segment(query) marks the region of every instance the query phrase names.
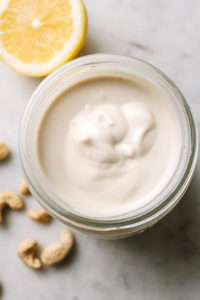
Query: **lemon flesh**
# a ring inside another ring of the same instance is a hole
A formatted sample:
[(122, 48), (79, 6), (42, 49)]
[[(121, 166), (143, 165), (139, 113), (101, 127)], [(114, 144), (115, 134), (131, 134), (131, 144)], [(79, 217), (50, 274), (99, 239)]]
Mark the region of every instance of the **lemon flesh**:
[(0, 56), (5, 63), (18, 72), (25, 75), (34, 76), (43, 76), (49, 73), (65, 62), (75, 57), (81, 49), (85, 41), (87, 28), (87, 19), (85, 10), (81, 0), (0, 0)]

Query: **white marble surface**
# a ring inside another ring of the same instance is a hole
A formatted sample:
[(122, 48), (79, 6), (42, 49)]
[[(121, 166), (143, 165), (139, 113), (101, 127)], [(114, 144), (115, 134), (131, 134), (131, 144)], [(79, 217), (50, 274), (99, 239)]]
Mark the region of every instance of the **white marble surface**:
[[(54, 221), (49, 226), (39, 225), (28, 219), (26, 213), (28, 209), (40, 206), (30, 197), (25, 198), (26, 212), (14, 212), (6, 211), (4, 215), (5, 221), (0, 227), (0, 281), (2, 285), (1, 298), (7, 300), (53, 300), (57, 299), (78, 300), (105, 300), (109, 299), (122, 300), (154, 300), (189, 299), (196, 300), (200, 299), (200, 191), (199, 176), (200, 168), (199, 162), (191, 186), (181, 203), (165, 218), (151, 229), (141, 235), (123, 240), (109, 241), (101, 240), (75, 232), (77, 243), (75, 250), (65, 263), (56, 267), (46, 268), (41, 271), (33, 271), (24, 266), (16, 255), (16, 248), (19, 242), (26, 238), (37, 238), (42, 247), (47, 244), (58, 239), (60, 229), (64, 226)], [(154, 64), (168, 74), (180, 88), (190, 104), (199, 125), (200, 117), (200, 7), (199, 0), (85, 0), (89, 18), (89, 29), (87, 41), (81, 55), (99, 52), (126, 54), (136, 56)], [(11, 158), (0, 165), (0, 190), (11, 189), (15, 191), (22, 177), (17, 149), (17, 138), (20, 119), (24, 109), (33, 91), (39, 83), (41, 79), (33, 79), (20, 76), (0, 62), (0, 138), (8, 143), (12, 151)]]

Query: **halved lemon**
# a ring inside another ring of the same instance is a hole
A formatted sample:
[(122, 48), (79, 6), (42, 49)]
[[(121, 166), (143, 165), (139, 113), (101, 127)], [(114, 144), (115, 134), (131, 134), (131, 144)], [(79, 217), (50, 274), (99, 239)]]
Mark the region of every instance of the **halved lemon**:
[(85, 9), (81, 0), (0, 0), (0, 56), (4, 62), (16, 71), (22, 74), (30, 76), (43, 76), (49, 73), (65, 62), (70, 60), (76, 56), (81, 49), (85, 41), (87, 29), (87, 19)]

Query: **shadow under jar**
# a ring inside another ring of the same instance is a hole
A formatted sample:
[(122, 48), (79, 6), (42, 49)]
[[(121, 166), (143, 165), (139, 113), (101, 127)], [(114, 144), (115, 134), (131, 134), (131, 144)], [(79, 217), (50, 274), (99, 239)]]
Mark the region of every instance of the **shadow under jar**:
[(22, 118), (19, 137), (19, 151), (25, 178), (32, 194), (50, 214), (65, 224), (86, 233), (101, 237), (114, 238), (123, 237), (143, 231), (157, 222), (170, 211), (179, 202), (186, 190), (191, 180), (197, 159), (198, 147), (197, 132), (194, 120), (189, 107), (182, 94), (171, 80), (157, 68), (139, 59), (124, 56), (105, 54), (96, 54), (79, 58), (60, 67), (45, 79), (38, 87), (32, 96)]

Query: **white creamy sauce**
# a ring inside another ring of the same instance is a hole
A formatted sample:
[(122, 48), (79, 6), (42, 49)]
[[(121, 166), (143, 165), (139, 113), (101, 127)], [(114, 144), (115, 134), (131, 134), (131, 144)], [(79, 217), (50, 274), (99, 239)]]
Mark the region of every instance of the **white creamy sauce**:
[(126, 78), (110, 77), (99, 77), (78, 84), (67, 91), (56, 100), (46, 113), (39, 132), (38, 147), (40, 159), (44, 172), (54, 191), (74, 210), (89, 217), (109, 217), (131, 212), (149, 203), (162, 191), (173, 175), (178, 165), (181, 148), (181, 135), (177, 117), (175, 112), (161, 93), (148, 83), (138, 79), (133, 81)]
[[(112, 104), (104, 104), (92, 106), (87, 104), (82, 112), (72, 120), (68, 136), (66, 147), (66, 167), (68, 171), (68, 176), (73, 179), (73, 182), (84, 189), (98, 191), (104, 184), (104, 189), (103, 194), (107, 193), (111, 196), (118, 199), (125, 200), (127, 195), (131, 196), (133, 186), (132, 181), (133, 176), (132, 171), (133, 169), (135, 174), (134, 165), (135, 159), (145, 156), (151, 148), (155, 139), (156, 124), (152, 114), (144, 105), (138, 102), (130, 103), (119, 106)], [(123, 188), (116, 189), (115, 184), (119, 181), (123, 181)], [(112, 189), (112, 195), (109, 194)], [(147, 134), (152, 131), (151, 135)]]

